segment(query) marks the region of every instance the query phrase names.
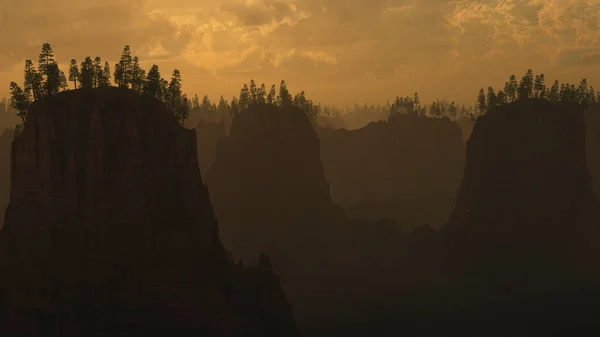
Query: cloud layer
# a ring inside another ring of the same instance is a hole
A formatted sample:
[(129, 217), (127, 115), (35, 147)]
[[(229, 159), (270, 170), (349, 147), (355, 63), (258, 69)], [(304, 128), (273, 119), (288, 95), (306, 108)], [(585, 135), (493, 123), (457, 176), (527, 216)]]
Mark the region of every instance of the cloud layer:
[(224, 93), (229, 99), (249, 77), (270, 84), (286, 78), (294, 91), (303, 89), (318, 100), (333, 103), (378, 102), (419, 91), (425, 100), (445, 97), (470, 103), (478, 88), (490, 85), (501, 86), (511, 72), (520, 75), (528, 68), (547, 73), (547, 77), (575, 81), (586, 76), (591, 83), (600, 78), (600, 48), (600, 0), (288, 0), (175, 0), (169, 3), (157, 0), (117, 0), (57, 1), (33, 0), (28, 2), (12, 1), (0, 3), (0, 38), (4, 43), (0, 50), (0, 85), (22, 77), (20, 70), (26, 57), (35, 59), (43, 42), (51, 42), (59, 62), (99, 55), (110, 61), (116, 61), (124, 44), (130, 44), (134, 52), (148, 66), (155, 62), (166, 75), (176, 66), (183, 72), (185, 89), (189, 92), (216, 96)]

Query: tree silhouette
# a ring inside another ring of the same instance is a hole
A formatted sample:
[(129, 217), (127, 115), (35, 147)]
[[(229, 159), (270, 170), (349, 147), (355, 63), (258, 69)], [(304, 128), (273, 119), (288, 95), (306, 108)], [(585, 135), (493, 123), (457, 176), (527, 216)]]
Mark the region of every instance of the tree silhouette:
[(168, 93), (169, 97), (168, 98), (167, 105), (172, 111), (176, 111), (180, 102), (180, 98), (182, 93), (181, 90), (181, 77), (179, 69), (175, 69), (172, 74), (171, 80), (169, 84)]
[(102, 72), (99, 83), (99, 86), (103, 87), (107, 87), (111, 85), (111, 69), (109, 64), (108, 61), (105, 61), (104, 66), (102, 70)]
[(80, 73), (79, 68), (75, 59), (71, 59), (69, 69), (69, 81), (73, 82), (74, 88), (75, 89), (77, 89), (77, 84), (80, 79)]
[(192, 100), (192, 108), (194, 109), (198, 109), (200, 107), (200, 103), (199, 98), (197, 94), (195, 94)]
[(26, 60), (25, 64), (24, 85), (24, 91), (30, 91), (33, 95), (33, 99), (34, 101), (43, 97), (42, 84), (42, 76), (35, 68), (31, 60)]
[(266, 96), (267, 94), (265, 85), (266, 84), (262, 83), (260, 89), (258, 89), (256, 95), (256, 99), (255, 103), (260, 104), (265, 104), (266, 102)]
[(252, 78), (250, 81), (249, 90), (249, 94), (248, 105), (252, 105), (257, 103), (258, 90), (255, 82)]
[(497, 97), (493, 88), (492, 87), (488, 87), (487, 96), (487, 108), (488, 112), (490, 110), (498, 104), (497, 99)]
[(119, 87), (127, 88), (131, 86), (133, 75), (133, 68), (131, 52), (130, 46), (126, 45), (123, 50), (118, 66), (115, 69), (114, 77), (115, 75), (115, 81)]
[(25, 123), (27, 119), (27, 109), (31, 101), (30, 95), (28, 90), (24, 90), (15, 82), (10, 82), (10, 91), (11, 97), (10, 102), (10, 106), (18, 111), (17, 115), (22, 119), (23, 123)]
[(239, 104), (238, 99), (234, 96), (231, 101), (231, 114), (234, 115), (234, 116), (238, 114), (240, 110), (239, 109)]
[(90, 88), (94, 87), (94, 80), (95, 74), (94, 64), (91, 57), (87, 56), (81, 65), (80, 74), (80, 88)]
[(277, 97), (277, 104), (281, 106), (291, 106), (292, 104), (292, 97), (287, 88), (287, 86), (284, 80), (281, 80), (279, 89), (279, 93)]
[(143, 94), (158, 99), (162, 99), (161, 84), (161, 76), (157, 65), (153, 65), (147, 75), (146, 80), (143, 87)]
[(243, 87), (240, 91), (238, 106), (238, 112), (240, 112), (248, 108), (248, 106), (250, 103), (250, 91), (247, 85), (245, 83)]
[(96, 56), (93, 62), (93, 87), (98, 87), (100, 84), (103, 71), (101, 59), (100, 57)]
[(275, 84), (273, 84), (267, 96), (266, 101), (267, 104), (275, 104), (276, 102), (276, 88)]
[(483, 87), (482, 89), (481, 87), (479, 94), (477, 98), (477, 107), (481, 116), (483, 115), (486, 110), (487, 106), (486, 105), (486, 98)]
[(131, 89), (138, 93), (141, 93), (143, 86), (144, 79), (145, 75), (145, 71), (140, 67), (139, 63), (139, 59), (136, 55), (133, 59), (131, 74), (132, 77), (131, 82)]

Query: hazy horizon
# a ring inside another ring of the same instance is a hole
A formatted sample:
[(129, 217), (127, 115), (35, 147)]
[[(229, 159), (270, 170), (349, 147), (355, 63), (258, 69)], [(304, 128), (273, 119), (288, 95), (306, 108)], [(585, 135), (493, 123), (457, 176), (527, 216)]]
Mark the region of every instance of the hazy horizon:
[(519, 80), (528, 68), (546, 75), (547, 85), (556, 80), (578, 83), (584, 76), (593, 87), (600, 77), (600, 68), (595, 66), (600, 59), (599, 37), (600, 0), (488, 0), (484, 1), (402, 0), (376, 0), (367, 2), (359, 0), (265, 0), (243, 1), (177, 0), (169, 4), (156, 0), (90, 0), (79, 2), (64, 0), (50, 2), (35, 0), (28, 2), (6, 2), (0, 5), (0, 37), (5, 43), (0, 52), (0, 97), (8, 96), (9, 81), (23, 82), (24, 59), (32, 59), (36, 63), (42, 42), (52, 44), (57, 61), (65, 71), (70, 58), (75, 58), (79, 63), (87, 56), (98, 56), (114, 65), (119, 58), (124, 45), (129, 44), (145, 69), (156, 63), (166, 79), (175, 67), (181, 70), (184, 90), (189, 95), (209, 96), (213, 101), (222, 95), (228, 100), (239, 95), (239, 88), (251, 79), (269, 86), (285, 79), (293, 93), (304, 90), (309, 98), (327, 105), (382, 104), (398, 96), (409, 96), (418, 91), (422, 104), (444, 98), (462, 104), (473, 104), (479, 88), (501, 88), (513, 72)]

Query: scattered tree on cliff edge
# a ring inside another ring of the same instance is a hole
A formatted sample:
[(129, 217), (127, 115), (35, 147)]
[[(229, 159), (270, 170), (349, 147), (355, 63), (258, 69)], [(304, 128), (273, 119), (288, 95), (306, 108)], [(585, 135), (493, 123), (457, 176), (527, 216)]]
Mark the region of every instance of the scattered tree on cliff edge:
[(11, 96), (10, 105), (13, 108), (17, 110), (17, 114), (22, 120), (24, 124), (27, 119), (27, 109), (31, 101), (31, 96), (29, 90), (24, 90), (15, 82), (11, 82), (10, 87), (10, 92)]
[(477, 107), (480, 113), (480, 116), (482, 116), (486, 110), (487, 109), (486, 102), (486, 96), (485, 96), (483, 88), (481, 88), (479, 94), (477, 98)]

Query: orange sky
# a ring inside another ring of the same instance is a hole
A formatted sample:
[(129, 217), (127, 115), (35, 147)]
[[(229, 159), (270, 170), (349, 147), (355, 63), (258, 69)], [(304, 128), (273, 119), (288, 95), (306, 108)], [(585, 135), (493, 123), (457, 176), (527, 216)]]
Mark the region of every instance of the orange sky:
[(418, 91), (424, 104), (441, 97), (469, 104), (474, 101), (479, 88), (491, 85), (500, 88), (512, 72), (521, 77), (529, 66), (536, 72), (545, 72), (547, 80), (579, 81), (583, 76), (600, 90), (600, 45), (599, 40), (600, 0), (485, 0), (481, 1), (415, 0), (77, 0), (40, 0), (18, 1), (0, 1), (0, 89), (0, 96), (7, 95), (9, 82), (14, 79), (22, 83), (22, 69), (25, 58), (36, 59), (42, 42), (52, 43), (58, 63), (65, 64), (72, 58), (82, 61), (85, 56), (99, 56), (112, 63), (117, 60), (124, 45), (128, 43), (147, 69), (156, 62), (166, 77), (176, 67), (182, 71), (185, 92), (209, 95), (214, 100), (222, 94), (229, 100), (249, 78), (268, 85), (286, 79), (292, 92), (304, 90), (311, 99), (329, 104), (382, 103), (399, 95), (406, 96)]

